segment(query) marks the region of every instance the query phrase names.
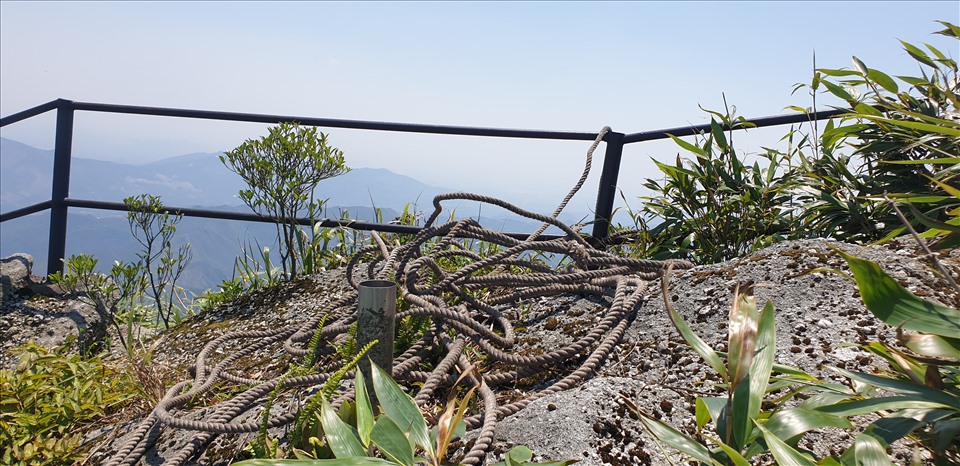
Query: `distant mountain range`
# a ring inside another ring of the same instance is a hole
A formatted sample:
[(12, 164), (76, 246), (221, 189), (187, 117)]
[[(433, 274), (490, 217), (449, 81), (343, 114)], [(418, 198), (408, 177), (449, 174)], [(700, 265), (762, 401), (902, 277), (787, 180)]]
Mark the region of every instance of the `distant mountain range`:
[[(151, 163), (135, 165), (73, 157), (71, 164), (70, 196), (75, 198), (119, 202), (125, 197), (142, 193), (150, 193), (161, 197), (166, 205), (185, 207), (243, 205), (236, 196), (238, 191), (246, 187), (242, 179), (223, 165), (219, 159), (220, 153), (198, 153), (167, 158)], [(356, 168), (346, 174), (322, 181), (317, 189), (317, 198), (329, 198), (330, 206), (373, 206), (402, 210), (404, 204), (420, 199), (421, 204), (428, 205), (435, 195), (452, 190), (427, 185), (412, 178), (394, 173), (384, 169)], [(39, 149), (8, 139), (0, 138), (0, 203), (4, 212), (42, 201), (50, 198), (53, 160), (53, 151)]]
[[(246, 185), (241, 178), (226, 168), (215, 153), (198, 153), (178, 156), (140, 165), (102, 161), (73, 157), (71, 164), (70, 196), (74, 198), (118, 202), (128, 196), (144, 193), (160, 196), (165, 205), (249, 212), (235, 194)], [(341, 211), (347, 211), (353, 220), (375, 221), (374, 207), (378, 207), (385, 222), (396, 218), (407, 204), (416, 202), (420, 211), (433, 212), (432, 200), (435, 195), (455, 190), (431, 186), (385, 169), (356, 168), (346, 174), (320, 182), (316, 195), (320, 199), (329, 199), (326, 212), (328, 217), (338, 218)], [(193, 218), (185, 218), (177, 229), (176, 242), (191, 242), (195, 257), (182, 280), (184, 286), (194, 291), (211, 288), (232, 275), (234, 260), (243, 245), (273, 246), (276, 233), (272, 224)], [(0, 212), (6, 212), (50, 199), (54, 151), (35, 148), (10, 139), (0, 138)], [(68, 223), (67, 254), (94, 254), (105, 269), (115, 260), (133, 261), (139, 246), (130, 234), (124, 214), (118, 212), (71, 208)], [(18, 252), (26, 252), (35, 256), (35, 272), (42, 275), (46, 269), (49, 213), (42, 212), (0, 224), (0, 258)], [(467, 202), (452, 202), (446, 206), (460, 218), (472, 215), (488, 228), (509, 232), (532, 231), (539, 225), (534, 221), (514, 216), (498, 208)], [(563, 220), (570, 222), (579, 221), (583, 214), (573, 214)]]

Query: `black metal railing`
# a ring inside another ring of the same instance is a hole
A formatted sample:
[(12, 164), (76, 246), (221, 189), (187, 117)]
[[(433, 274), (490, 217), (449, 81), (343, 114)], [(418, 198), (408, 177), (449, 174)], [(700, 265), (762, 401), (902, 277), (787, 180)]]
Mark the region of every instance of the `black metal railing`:
[[(486, 128), (381, 122), (227, 112), (91, 103), (58, 99), (0, 119), (0, 128), (53, 110), (57, 113), (51, 200), (0, 214), (0, 223), (34, 213), (49, 209), (51, 213), (48, 249), (48, 275), (62, 270), (66, 241), (67, 213), (69, 206), (105, 210), (129, 210), (121, 203), (69, 198), (70, 167), (72, 155), (74, 115), (76, 111), (83, 111), (276, 124), (283, 122), (296, 122), (310, 126), (381, 131), (510, 138), (594, 141), (599, 133)], [(606, 238), (614, 204), (624, 144), (668, 138), (671, 134), (675, 136), (688, 136), (711, 130), (708, 124), (628, 134), (611, 131), (604, 135), (605, 150), (598, 190), (592, 234), (595, 242)], [(181, 213), (185, 216), (261, 222), (275, 222), (273, 218), (246, 213), (167, 206), (170, 211)], [(822, 120), (842, 114), (843, 110), (832, 110), (808, 115), (802, 114), (774, 116), (748, 120), (757, 127), (764, 127), (807, 122), (812, 119)], [(346, 226), (357, 229), (397, 233), (416, 233), (420, 228), (400, 225), (325, 219), (320, 224), (325, 227)], [(311, 219), (297, 219), (302, 225), (311, 225)], [(517, 233), (510, 236), (525, 238), (525, 234)], [(542, 235), (549, 239), (553, 235)]]

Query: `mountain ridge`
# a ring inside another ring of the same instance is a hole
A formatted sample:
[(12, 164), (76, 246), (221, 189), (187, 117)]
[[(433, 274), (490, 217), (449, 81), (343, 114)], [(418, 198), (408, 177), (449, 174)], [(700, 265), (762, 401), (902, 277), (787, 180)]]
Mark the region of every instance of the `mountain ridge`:
[[(76, 157), (71, 160), (70, 197), (120, 203), (124, 197), (145, 193), (160, 196), (165, 205), (173, 207), (194, 207), (239, 212), (251, 211), (235, 195), (246, 186), (242, 179), (223, 165), (215, 153), (192, 153), (140, 164), (128, 164)], [(434, 195), (457, 190), (429, 186), (411, 177), (382, 168), (361, 167), (343, 175), (322, 181), (317, 190), (317, 199), (326, 199), (324, 217), (339, 218), (344, 211), (351, 219), (374, 222), (394, 219), (406, 208), (431, 212)], [(184, 275), (182, 285), (194, 292), (217, 286), (222, 280), (233, 276), (233, 262), (246, 245), (275, 248), (276, 234), (272, 224), (185, 217), (178, 227), (174, 247), (189, 241), (193, 246), (194, 260)], [(54, 151), (35, 148), (12, 139), (0, 138), (0, 212), (7, 212), (50, 199)], [(67, 254), (92, 254), (99, 259), (101, 271), (117, 260), (134, 261), (139, 247), (130, 234), (123, 212), (72, 208), (68, 217)], [(35, 270), (46, 270), (49, 224), (47, 211), (0, 224), (0, 258), (21, 251), (35, 256)], [(538, 228), (538, 222), (511, 214), (498, 207), (467, 201), (449, 201), (443, 207), (458, 218), (472, 217), (492, 229), (505, 232), (528, 232)], [(569, 223), (579, 221), (582, 215), (566, 214), (561, 219)], [(559, 232), (552, 227), (547, 233)]]

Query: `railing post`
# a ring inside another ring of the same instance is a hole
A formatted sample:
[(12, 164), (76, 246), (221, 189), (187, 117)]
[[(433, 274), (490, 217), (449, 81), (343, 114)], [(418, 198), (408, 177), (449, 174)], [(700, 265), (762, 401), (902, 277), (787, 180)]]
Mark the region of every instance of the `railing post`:
[(71, 163), (74, 114), (73, 101), (58, 99), (57, 104), (57, 117), (52, 186), (49, 240), (48, 244), (47, 269), (47, 275), (63, 271), (67, 226), (67, 208), (66, 199), (69, 195), (70, 167)]
[(595, 241), (601, 241), (607, 237), (615, 198), (622, 155), (624, 134), (611, 131), (607, 133), (605, 138), (606, 148), (599, 185), (592, 236)]

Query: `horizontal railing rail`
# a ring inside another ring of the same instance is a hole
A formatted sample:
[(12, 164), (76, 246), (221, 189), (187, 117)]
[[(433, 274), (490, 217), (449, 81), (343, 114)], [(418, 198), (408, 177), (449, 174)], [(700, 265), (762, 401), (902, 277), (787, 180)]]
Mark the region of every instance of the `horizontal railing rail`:
[[(57, 111), (56, 134), (51, 199), (26, 207), (0, 214), (0, 223), (49, 209), (51, 213), (48, 249), (48, 275), (62, 270), (66, 239), (67, 211), (69, 207), (121, 211), (130, 210), (122, 203), (69, 198), (69, 186), (74, 114), (78, 111), (276, 124), (283, 122), (293, 122), (316, 127), (449, 135), (556, 140), (594, 141), (600, 133), (584, 132), (493, 128), (384, 122), (215, 111), (79, 102), (57, 99), (0, 119), (0, 128), (53, 110)], [(627, 134), (611, 131), (603, 136), (606, 147), (600, 177), (591, 238), (596, 245), (607, 237), (614, 204), (624, 144), (698, 134), (710, 130), (709, 124)], [(317, 220), (301, 218), (296, 221), (303, 226), (318, 222), (324, 227), (348, 227), (356, 229), (415, 235), (421, 227), (334, 219)], [(168, 211), (194, 217), (260, 222), (277, 222), (276, 218), (249, 213), (179, 207), (166, 207)], [(802, 114), (770, 116), (748, 121), (758, 128), (827, 119), (844, 114), (843, 109)], [(530, 233), (505, 233), (514, 238), (525, 239)], [(540, 235), (541, 240), (555, 239), (559, 235)]]

